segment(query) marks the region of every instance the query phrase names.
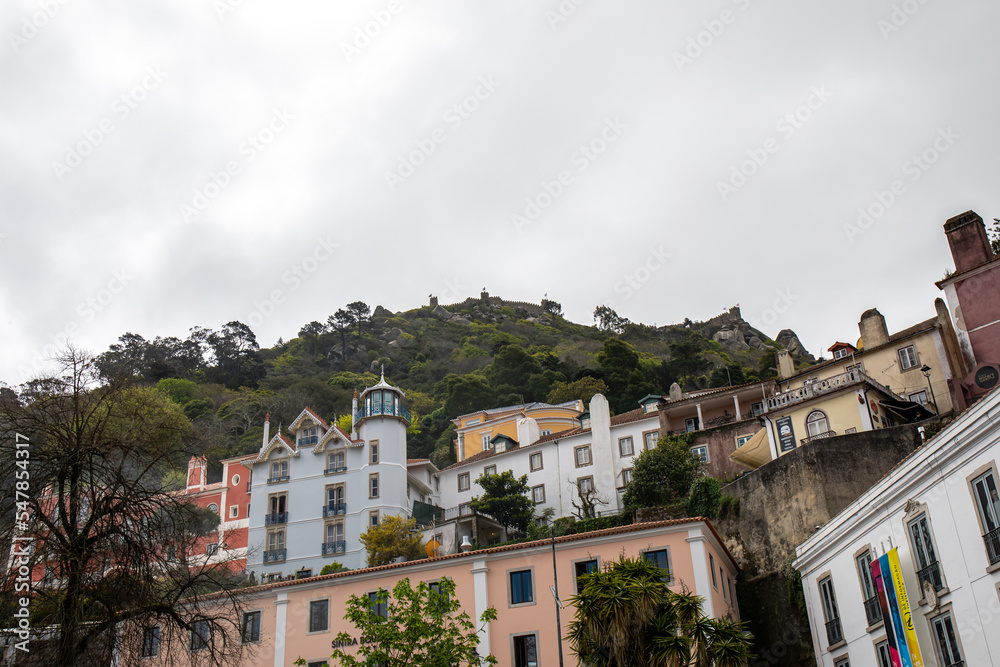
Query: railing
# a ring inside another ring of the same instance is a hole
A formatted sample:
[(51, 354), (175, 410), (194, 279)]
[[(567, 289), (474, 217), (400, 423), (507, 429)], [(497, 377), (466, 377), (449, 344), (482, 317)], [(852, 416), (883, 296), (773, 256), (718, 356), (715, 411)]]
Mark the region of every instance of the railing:
[(283, 549), (268, 550), (263, 553), (263, 563), (270, 563), (284, 561), (286, 557), (286, 549), (282, 548)]
[(936, 591), (942, 590), (944, 586), (939, 563), (935, 561), (924, 568), (917, 571), (918, 584), (922, 588), (925, 581), (929, 581)]
[(309, 436), (298, 439), (298, 446), (302, 446), (315, 445), (318, 440), (318, 436)]
[(840, 621), (839, 617), (832, 620), (826, 623), (826, 631), (828, 639), (828, 646), (832, 646), (844, 640)]
[(800, 440), (800, 444), (804, 445), (816, 440), (826, 438), (832, 437), (837, 435), (836, 431), (829, 430), (811, 436)]
[(1000, 562), (1000, 528), (986, 533), (983, 537), (986, 547), (990, 564), (993, 565)]
[(346, 552), (346, 541), (342, 540), (336, 541), (326, 542), (322, 544), (322, 554), (323, 556), (335, 554), (342, 554)]
[(270, 525), (283, 524), (287, 522), (288, 514), (287, 512), (281, 512), (279, 513), (273, 513), (265, 515), (265, 525)]
[(323, 507), (323, 517), (337, 516), (346, 514), (346, 503), (331, 503), (333, 504), (328, 504)]
[(355, 422), (359, 421), (363, 418), (373, 416), (393, 416), (402, 418), (407, 424), (411, 423), (411, 416), (408, 409), (391, 401), (380, 402), (375, 400), (370, 407), (366, 405), (361, 407), (355, 415)]
[(290, 479), (289, 475), (285, 474), (283, 475), (268, 477), (267, 482), (269, 484), (279, 482), (287, 481)]
[(333, 474), (343, 472), (347, 470), (346, 464), (345, 466), (338, 466), (324, 469), (324, 474)]
[(859, 370), (853, 370), (822, 380), (807, 383), (802, 387), (782, 393), (767, 399), (767, 410), (769, 411), (789, 406), (814, 397), (835, 391), (848, 385), (867, 380), (873, 385), (882, 387), (871, 378)]
[(869, 627), (877, 623), (882, 620), (882, 615), (879, 600), (877, 595), (864, 601), (864, 606)]

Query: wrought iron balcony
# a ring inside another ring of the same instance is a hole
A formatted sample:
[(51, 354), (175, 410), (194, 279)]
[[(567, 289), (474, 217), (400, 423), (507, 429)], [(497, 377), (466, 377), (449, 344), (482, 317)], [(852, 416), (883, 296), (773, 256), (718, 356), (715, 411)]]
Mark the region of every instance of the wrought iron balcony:
[(925, 581), (929, 581), (937, 592), (943, 590), (944, 586), (939, 562), (935, 561), (926, 567), (917, 571), (917, 576), (919, 584), (922, 588)]
[(281, 512), (279, 513), (273, 513), (265, 515), (265, 525), (271, 525), (282, 524), (287, 523), (288, 513), (286, 512)]
[(993, 565), (1000, 562), (1000, 528), (986, 533), (983, 537), (986, 547), (990, 565)]
[(853, 369), (844, 373), (814, 382), (809, 382), (798, 388), (789, 390), (766, 399), (767, 412), (797, 404), (815, 397), (837, 391), (845, 387), (859, 383), (866, 383), (881, 390), (897, 400), (904, 400), (863, 372), (856, 369)]
[(346, 464), (345, 466), (338, 466), (324, 469), (324, 474), (332, 474), (344, 472), (347, 470)]
[(297, 446), (302, 446), (315, 445), (318, 441), (318, 436), (312, 435), (314, 436), (309, 436), (300, 438), (297, 443)]
[(828, 646), (832, 646), (844, 640), (840, 621), (839, 617), (832, 620), (826, 623), (826, 629), (828, 640)]
[(829, 431), (822, 432), (800, 440), (800, 444), (804, 445), (816, 440), (826, 438), (833, 437), (837, 435), (836, 431), (828, 430)]
[(331, 503), (323, 507), (323, 518), (334, 516), (342, 515), (346, 514), (346, 503)]
[(283, 549), (268, 550), (263, 553), (263, 563), (269, 563), (280, 562), (286, 560), (286, 549), (282, 548)]
[(864, 606), (868, 623), (868, 627), (874, 625), (882, 620), (882, 615), (879, 600), (877, 595), (864, 601)]
[(338, 541), (327, 542), (322, 544), (322, 556), (337, 554), (343, 554), (346, 550), (346, 541), (342, 540)]
[(289, 475), (285, 474), (283, 475), (268, 477), (267, 482), (268, 484), (287, 481), (290, 479)]
[(391, 401), (373, 401), (370, 408), (366, 405), (361, 407), (355, 415), (355, 423), (366, 417), (377, 416), (393, 416), (402, 418), (407, 424), (411, 424), (411, 415), (408, 409)]

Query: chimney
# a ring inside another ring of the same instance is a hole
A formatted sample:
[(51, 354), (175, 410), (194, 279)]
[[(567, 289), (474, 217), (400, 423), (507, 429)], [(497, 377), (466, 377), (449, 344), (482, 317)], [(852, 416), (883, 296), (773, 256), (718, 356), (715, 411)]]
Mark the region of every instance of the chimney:
[(203, 490), (205, 485), (206, 466), (207, 462), (204, 457), (200, 457), (192, 456), (189, 461), (188, 468), (187, 486), (186, 491), (188, 493), (197, 492)]
[(945, 223), (944, 228), (955, 265), (956, 272), (961, 273), (992, 260), (994, 256), (983, 220), (978, 214), (971, 210), (951, 218)]
[(519, 446), (523, 447), (531, 444), (537, 441), (540, 437), (540, 429), (536, 420), (530, 417), (524, 416), (517, 421), (517, 437)]
[(779, 379), (786, 379), (795, 375), (794, 363), (789, 350), (782, 349), (777, 351), (778, 375)]
[(266, 448), (270, 440), (269, 435), (269, 411), (266, 415), (264, 424), (262, 444), (261, 451)]
[(875, 307), (864, 312), (859, 323), (859, 328), (862, 346), (866, 351), (889, 342), (889, 337), (884, 317)]
[(352, 414), (351, 412), (352, 420), (351, 432), (350, 435), (352, 440), (358, 440), (356, 425), (356, 416), (358, 409), (358, 397), (357, 390), (355, 390), (353, 395), (352, 404)]

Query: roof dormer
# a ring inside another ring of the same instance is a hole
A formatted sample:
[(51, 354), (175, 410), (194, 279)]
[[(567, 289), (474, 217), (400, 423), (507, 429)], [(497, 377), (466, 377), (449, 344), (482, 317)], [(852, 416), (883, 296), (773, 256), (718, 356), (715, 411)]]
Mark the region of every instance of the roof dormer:
[(398, 418), (408, 425), (412, 422), (409, 411), (402, 404), (402, 398), (406, 395), (402, 390), (389, 384), (385, 381), (383, 368), (379, 383), (364, 390), (360, 395), (361, 404), (355, 416), (355, 424), (360, 424), (362, 420), (373, 417), (384, 417)]

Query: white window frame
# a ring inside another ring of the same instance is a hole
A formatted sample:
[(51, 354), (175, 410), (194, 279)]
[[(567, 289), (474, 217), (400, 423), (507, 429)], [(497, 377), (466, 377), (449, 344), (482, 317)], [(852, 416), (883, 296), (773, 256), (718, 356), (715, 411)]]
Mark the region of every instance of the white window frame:
[(457, 478), (457, 487), (459, 492), (463, 492), (468, 491), (471, 487), (470, 473), (466, 472), (464, 473), (460, 473)]
[(484, 467), (483, 475), (497, 475), (497, 467), (494, 463), (493, 465), (489, 465)]
[(901, 371), (905, 371), (920, 367), (919, 359), (914, 345), (913, 344), (897, 349), (897, 358), (899, 362), (899, 367)]
[[(543, 452), (533, 452), (529, 457), (529, 467), (532, 472), (543, 469), (544, 467), (543, 456)], [(538, 465), (536, 467), (535, 462), (537, 456)]]
[[(961, 645), (960, 636), (951, 610), (948, 610), (929, 619), (932, 641), (940, 666), (960, 664), (964, 659), (964, 651)], [(950, 643), (946, 641), (944, 647), (950, 655), (942, 655), (942, 640), (950, 639)], [(950, 637), (942, 635), (942, 631), (946, 632), (950, 628)]]
[[(634, 445), (632, 436), (625, 436), (618, 439), (619, 452), (621, 457), (625, 457), (634, 456)], [(625, 449), (627, 444), (627, 450)]]
[(533, 503), (537, 505), (545, 503), (545, 485), (541, 484), (531, 488), (532, 496)]
[(706, 464), (710, 463), (709, 453), (707, 443), (702, 445), (697, 445), (690, 448), (691, 453), (695, 456), (698, 457), (701, 462)]
[[(586, 467), (592, 465), (593, 462), (591, 449), (589, 444), (574, 447), (574, 459), (576, 468)], [(586, 461), (581, 462), (582, 457)]]

